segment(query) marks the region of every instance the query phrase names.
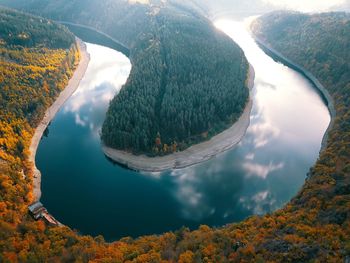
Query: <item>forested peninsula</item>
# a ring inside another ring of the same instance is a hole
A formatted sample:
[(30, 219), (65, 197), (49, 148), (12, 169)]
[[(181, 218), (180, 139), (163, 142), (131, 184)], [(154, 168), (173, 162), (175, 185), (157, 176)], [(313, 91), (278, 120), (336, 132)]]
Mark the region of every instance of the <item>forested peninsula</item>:
[[(74, 37), (63, 28), (41, 18), (36, 18), (15, 12), (0, 10), (0, 42), (1, 54), (0, 67), (1, 103), (7, 106), (0, 110), (0, 262), (7, 262), (343, 262), (349, 260), (350, 250), (350, 199), (349, 106), (350, 83), (349, 70), (345, 71), (336, 78), (330, 73), (331, 69), (320, 65), (332, 64), (332, 72), (349, 66), (350, 26), (350, 19), (348, 15), (339, 13), (312, 15), (281, 13), (261, 17), (255, 25), (258, 30), (254, 30), (258, 37), (290, 59), (303, 66), (317, 77), (333, 97), (336, 109), (336, 117), (325, 148), (321, 153), (317, 162), (311, 169), (304, 186), (296, 197), (282, 209), (264, 216), (254, 216), (240, 223), (232, 224), (217, 228), (211, 228), (205, 225), (194, 231), (185, 228), (159, 235), (146, 236), (135, 239), (127, 237), (111, 243), (106, 243), (102, 237), (81, 236), (67, 227), (54, 227), (47, 225), (42, 221), (35, 221), (28, 215), (27, 206), (32, 202), (32, 164), (27, 161), (29, 142), (36, 124), (42, 118), (44, 110), (52, 103), (58, 93), (66, 85), (74, 66), (63, 62), (79, 55), (74, 51)], [(24, 32), (37, 41), (17, 43), (16, 37), (22, 38)], [(33, 100), (46, 106), (27, 107)], [(331, 47), (324, 44), (330, 37), (334, 43)], [(288, 40), (286, 33), (301, 37)], [(321, 63), (316, 56), (321, 53), (325, 63)], [(16, 24), (24, 25), (18, 32)], [(21, 105), (13, 106), (17, 101), (21, 101)], [(308, 56), (298, 56), (306, 52)], [(39, 95), (43, 99), (36, 100)], [(44, 80), (48, 85), (45, 89)], [(12, 28), (10, 33), (6, 28)], [(32, 29), (40, 27), (38, 31)]]
[[(239, 118), (247, 105), (249, 93), (247, 86), (248, 70), (249, 66), (242, 50), (226, 35), (214, 28), (210, 21), (199, 13), (185, 6), (169, 2), (151, 1), (147, 4), (129, 4), (124, 1), (91, 1), (78, 1), (70, 6), (62, 0), (46, 4), (38, 0), (32, 0), (31, 3), (22, 4), (21, 8), (32, 11), (51, 18), (87, 25), (112, 36), (130, 49), (130, 58), (133, 66), (128, 80), (120, 92), (111, 102), (102, 128), (101, 137), (104, 145), (135, 154), (145, 154), (149, 156), (160, 156), (184, 150), (190, 146), (206, 140), (232, 126)], [(33, 7), (42, 3), (42, 8), (36, 11)], [(90, 18), (85, 17), (86, 11), (92, 14)], [(74, 5), (80, 5), (80, 10), (74, 9)], [(66, 13), (74, 14), (67, 18)], [(140, 26), (134, 28), (134, 23)], [(64, 8), (65, 12), (58, 12)], [(114, 17), (111, 10), (115, 11)]]
[(217, 31), (206, 20), (165, 9), (160, 9), (158, 13), (151, 18), (154, 29), (148, 33), (146, 38), (136, 42), (132, 59), (137, 66), (132, 71), (128, 81), (121, 91), (111, 102), (102, 131), (102, 139), (107, 146), (137, 153), (146, 153), (154, 155), (162, 155), (185, 149), (191, 145), (207, 139), (229, 127), (237, 120), (243, 111), (246, 104), (249, 92), (246, 84), (248, 65), (243, 53), (228, 37)]

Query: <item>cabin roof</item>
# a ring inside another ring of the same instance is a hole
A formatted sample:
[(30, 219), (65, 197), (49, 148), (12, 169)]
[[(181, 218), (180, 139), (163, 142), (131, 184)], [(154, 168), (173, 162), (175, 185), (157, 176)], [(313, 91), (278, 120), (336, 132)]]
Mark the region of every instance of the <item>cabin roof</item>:
[(43, 204), (40, 202), (36, 202), (32, 204), (28, 207), (28, 208), (30, 212), (35, 213), (35, 211), (37, 211), (42, 208), (43, 208)]

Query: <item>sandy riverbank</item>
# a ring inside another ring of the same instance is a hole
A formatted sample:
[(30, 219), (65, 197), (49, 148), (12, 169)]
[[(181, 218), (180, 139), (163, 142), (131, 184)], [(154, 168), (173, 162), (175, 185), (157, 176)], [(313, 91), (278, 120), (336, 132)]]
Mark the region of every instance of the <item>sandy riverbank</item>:
[[(148, 157), (144, 155), (137, 156), (133, 154), (103, 146), (102, 147), (105, 155), (114, 161), (127, 167), (133, 170), (151, 172), (158, 172), (173, 169), (179, 169), (191, 166), (208, 160), (232, 148), (238, 144), (244, 136), (250, 123), (250, 115), (252, 107), (252, 99), (249, 95), (249, 100), (245, 108), (243, 113), (237, 122), (233, 124), (230, 128), (206, 141), (192, 146), (184, 151), (161, 157)], [(255, 72), (251, 64), (249, 68), (248, 85), (250, 92), (254, 85)]]
[(80, 54), (81, 56), (79, 64), (65, 89), (61, 92), (59, 96), (49, 109), (45, 113), (44, 117), (36, 129), (33, 137), (31, 141), (30, 150), (30, 154), (29, 159), (34, 165), (33, 191), (34, 193), (34, 201), (39, 201), (41, 196), (41, 173), (37, 168), (35, 164), (35, 158), (37, 149), (43, 134), (45, 130), (58, 111), (61, 107), (66, 101), (76, 90), (79, 86), (81, 80), (85, 74), (87, 68), (90, 60), (90, 57), (87, 51), (86, 46), (81, 40), (77, 39), (77, 44), (80, 50)]

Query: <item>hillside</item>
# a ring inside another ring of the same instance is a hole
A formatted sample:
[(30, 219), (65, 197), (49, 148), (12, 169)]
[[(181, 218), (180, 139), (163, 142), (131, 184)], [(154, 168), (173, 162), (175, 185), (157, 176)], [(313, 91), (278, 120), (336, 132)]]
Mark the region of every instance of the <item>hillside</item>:
[[(7, 247), (11, 244), (22, 246), (22, 241), (16, 242), (16, 237), (20, 230), (20, 225), (29, 224), (26, 226), (40, 227), (43, 223), (33, 223), (27, 214), (27, 206), (33, 201), (33, 166), (28, 160), (30, 142), (35, 129), (43, 117), (46, 109), (52, 104), (57, 96), (65, 87), (73, 72), (79, 59), (79, 52), (76, 46), (74, 35), (65, 28), (47, 20), (0, 8), (0, 192), (0, 262), (13, 261), (11, 248)], [(26, 238), (23, 242), (30, 244)], [(22, 228), (24, 234), (27, 230)]]
[[(31, 186), (30, 170), (32, 166), (26, 160), (25, 153), (29, 149), (26, 142), (15, 151), (12, 142), (5, 147), (1, 144), (1, 154), (0, 167), (0, 262), (343, 262), (350, 259), (350, 175), (349, 134), (350, 130), (349, 95), (349, 78), (346, 74), (336, 80), (331, 75), (319, 74), (315, 56), (300, 57), (298, 62), (296, 54), (312, 48), (326, 54), (322, 44), (331, 35), (335, 46), (341, 46), (343, 42), (349, 49), (349, 27), (350, 19), (342, 14), (326, 14), (314, 16), (302, 15), (306, 21), (315, 21), (317, 27), (312, 23), (301, 23), (287, 22), (296, 19), (300, 14), (281, 13), (261, 17), (255, 25), (257, 35), (267, 43), (291, 59), (296, 61), (315, 74), (330, 92), (336, 105), (337, 115), (334, 126), (330, 133), (327, 146), (310, 172), (304, 186), (300, 192), (285, 208), (265, 216), (254, 216), (243, 222), (216, 228), (201, 226), (197, 231), (190, 231), (185, 228), (158, 236), (147, 236), (136, 239), (127, 238), (111, 243), (105, 243), (102, 237), (80, 236), (66, 227), (48, 227), (41, 221), (33, 221), (27, 213), (26, 205), (30, 202)], [(18, 123), (25, 123), (20, 130), (21, 136), (27, 143), (31, 136), (33, 128), (29, 125), (28, 116), (33, 116), (25, 111), (23, 119), (14, 108), (5, 115), (0, 111), (2, 123), (1, 137), (2, 143), (10, 138), (18, 141)], [(8, 63), (18, 64), (21, 68), (26, 69), (20, 62), (1, 59), (1, 90), (7, 90), (8, 94), (0, 98), (2, 103), (11, 104), (12, 98), (17, 98), (15, 85), (2, 85), (4, 79), (25, 80), (21, 74), (13, 75), (16, 71), (9, 71), (4, 68)], [(276, 38), (286, 29), (289, 34), (299, 35), (306, 30), (311, 34), (297, 44), (282, 43), (286, 40)], [(327, 62), (340, 69), (344, 65), (332, 61), (345, 53), (339, 49), (330, 49)], [(1, 43), (2, 52), (10, 53), (15, 47), (22, 56), (28, 47), (7, 45), (3, 39)], [(11, 17), (19, 14), (8, 11), (1, 11), (1, 21), (11, 23)], [(25, 86), (24, 91), (32, 87), (41, 88), (40, 78), (32, 79), (31, 86)], [(20, 14), (22, 22), (32, 19), (30, 25), (38, 24), (40, 20)], [(57, 35), (70, 36), (63, 29), (55, 30)], [(40, 116), (40, 109), (36, 107), (32, 114)], [(59, 50), (45, 48), (46, 52), (64, 52)], [(64, 82), (54, 82), (63, 88)], [(340, 84), (344, 77), (346, 86)], [(310, 41), (320, 44), (311, 46)], [(25, 32), (31, 32), (27, 25)], [(43, 78), (49, 82), (49, 75)], [(281, 49), (285, 44), (290, 48)], [(24, 63), (34, 64), (31, 60)], [(45, 91), (38, 90), (39, 95)], [(31, 96), (25, 97), (30, 101)], [(47, 56), (55, 61), (54, 57)]]
[(248, 64), (241, 49), (228, 37), (215, 29), (207, 19), (192, 9), (176, 2), (162, 3), (153, 0), (150, 4), (131, 4), (126, 1), (106, 1), (102, 2), (94, 0), (86, 1), (76, 0), (67, 4), (65, 0), (51, 2), (39, 0), (33, 0), (29, 2), (15, 1), (8, 3), (12, 6), (55, 19), (69, 21), (90, 26), (104, 32), (129, 47), (133, 67), (128, 80), (121, 91), (111, 102), (102, 130), (102, 140), (107, 146), (137, 154), (145, 153), (151, 156), (162, 155), (185, 149), (192, 145), (208, 139), (231, 126), (241, 115), (247, 102), (249, 92), (246, 86)]
[(102, 131), (102, 139), (109, 146), (119, 149), (155, 154), (165, 154), (184, 149), (193, 144), (206, 139), (222, 131), (237, 120), (243, 111), (249, 93), (245, 83), (247, 78), (248, 64), (241, 50), (228, 38), (211, 27), (206, 20), (194, 18), (190, 15), (163, 8), (152, 20), (153, 28), (152, 33), (148, 34), (147, 41), (138, 41), (134, 49), (133, 60), (134, 68), (127, 83), (118, 95), (111, 102)]
[[(316, 77), (324, 84), (328, 86), (332, 86), (334, 90), (344, 88), (349, 84), (350, 75), (350, 68), (349, 63), (350, 59), (349, 46), (350, 30), (349, 15), (345, 13), (332, 13), (310, 16), (299, 13), (292, 13), (276, 12), (264, 16), (253, 25), (253, 30), (256, 36), (277, 50), (283, 50), (283, 54), (305, 68), (313, 72)], [(298, 32), (294, 27), (301, 28)], [(298, 49), (294, 48), (297, 46), (301, 47)]]
[(21, 139), (22, 131), (30, 132), (27, 129), (35, 128), (43, 116), (44, 112), (58, 94), (65, 86), (71, 75), (78, 56), (75, 44), (75, 38), (67, 29), (61, 26), (42, 19), (36, 18), (4, 9), (0, 9), (0, 53), (1, 59), (0, 64), (1, 68), (0, 81), (0, 110), (1, 114), (0, 119), (2, 126), (0, 156), (5, 161), (11, 159), (7, 154), (25, 156), (23, 150), (26, 137)]
[(140, 4), (134, 4), (130, 5), (127, 0), (108, 0), (104, 1), (90, 0), (75, 0), (71, 1), (61, 0), (57, 1), (35, 0), (0, 0), (0, 5), (2, 5), (17, 9), (55, 20), (73, 22), (79, 24), (87, 25), (102, 31), (112, 36), (117, 39), (126, 46), (130, 46), (132, 42), (138, 34), (147, 29), (149, 25), (149, 21), (145, 13), (149, 12), (149, 6)]

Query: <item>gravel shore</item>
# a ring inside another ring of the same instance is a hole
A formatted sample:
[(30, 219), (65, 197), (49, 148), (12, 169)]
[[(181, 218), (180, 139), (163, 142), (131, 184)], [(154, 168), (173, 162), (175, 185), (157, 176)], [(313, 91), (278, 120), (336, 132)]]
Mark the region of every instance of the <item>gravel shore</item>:
[(271, 57), (278, 60), (283, 64), (296, 71), (300, 73), (311, 82), (318, 92), (321, 94), (327, 105), (327, 107), (331, 117), (331, 120), (325, 133), (322, 140), (320, 152), (322, 152), (326, 148), (327, 144), (329, 131), (333, 129), (334, 123), (336, 116), (336, 112), (333, 99), (329, 92), (313, 74), (300, 65), (295, 63), (291, 60), (287, 58), (281, 53), (276, 50), (266, 43), (258, 38), (253, 34), (255, 40), (265, 53), (266, 53)]
[[(159, 172), (171, 169), (179, 169), (191, 166), (208, 160), (236, 146), (243, 138), (250, 123), (250, 115), (252, 107), (252, 99), (249, 95), (249, 100), (244, 111), (238, 121), (229, 128), (221, 133), (213, 137), (209, 140), (192, 146), (186, 150), (161, 157), (148, 157), (144, 155), (137, 156), (126, 152), (107, 147), (103, 145), (102, 148), (105, 155), (114, 161), (129, 168), (130, 169), (138, 171), (153, 172)], [(254, 85), (254, 79), (255, 77), (254, 68), (250, 65), (249, 69), (248, 86), (251, 92)]]
[(39, 201), (41, 196), (41, 175), (40, 171), (36, 168), (35, 162), (36, 152), (41, 139), (44, 132), (47, 127), (58, 111), (61, 107), (66, 101), (76, 90), (79, 86), (81, 80), (85, 74), (87, 68), (90, 60), (90, 57), (87, 51), (86, 46), (80, 39), (77, 39), (77, 44), (80, 50), (80, 54), (81, 56), (79, 64), (65, 89), (61, 92), (59, 96), (49, 109), (45, 113), (44, 117), (36, 129), (31, 141), (30, 150), (30, 154), (29, 159), (34, 165), (33, 191), (34, 197), (34, 201)]

